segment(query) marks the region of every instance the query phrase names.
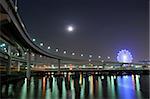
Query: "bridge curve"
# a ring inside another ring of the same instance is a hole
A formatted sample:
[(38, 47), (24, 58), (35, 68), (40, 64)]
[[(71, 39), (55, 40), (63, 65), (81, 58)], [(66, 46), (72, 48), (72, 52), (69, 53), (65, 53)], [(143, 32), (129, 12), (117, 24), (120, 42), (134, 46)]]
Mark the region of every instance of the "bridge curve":
[[(31, 50), (36, 53), (41, 55), (46, 56), (50, 58), (61, 60), (74, 61), (84, 61), (86, 60), (74, 59), (67, 57), (55, 55), (51, 53), (46, 51), (38, 46), (34, 43), (33, 43), (31, 38), (28, 33), (27, 29), (25, 27), (25, 25), (24, 25), (22, 20), (18, 13), (15, 9), (15, 5), (13, 4), (12, 0), (1, 0), (0, 3), (1, 10), (1, 14), (3, 14), (3, 20), (0, 20), (1, 22), (1, 30), (3, 31), (5, 29), (14, 31), (16, 32), (1, 32), (1, 36), (2, 38), (6, 38), (5, 36), (15, 39), (15, 42), (19, 43), (21, 46)], [(11, 39), (10, 42), (11, 44)]]

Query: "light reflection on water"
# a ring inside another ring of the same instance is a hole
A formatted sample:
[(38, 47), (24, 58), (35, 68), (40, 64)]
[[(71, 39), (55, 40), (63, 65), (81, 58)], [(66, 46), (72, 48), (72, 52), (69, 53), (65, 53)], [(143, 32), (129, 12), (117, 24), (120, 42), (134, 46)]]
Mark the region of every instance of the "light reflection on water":
[(24, 80), (9, 84), (6, 84), (2, 85), (1, 92), (1, 97), (5, 98), (9, 98), (28, 99), (87, 99), (114, 99), (141, 99), (142, 97), (140, 90), (140, 85), (139, 80), (140, 76), (139, 75), (119, 76), (96, 76), (90, 75), (92, 76), (81, 75), (80, 73), (79, 77), (76, 77), (76, 78), (69, 75), (67, 75), (64, 77), (55, 77), (51, 76), (47, 77), (31, 77), (30, 81), (25, 78)]

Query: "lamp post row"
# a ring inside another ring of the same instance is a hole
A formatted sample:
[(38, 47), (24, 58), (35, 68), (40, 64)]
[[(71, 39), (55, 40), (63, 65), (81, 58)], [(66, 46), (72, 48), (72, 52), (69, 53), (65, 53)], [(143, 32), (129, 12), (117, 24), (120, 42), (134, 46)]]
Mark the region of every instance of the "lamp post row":
[[(89, 57), (90, 59), (89, 58), (90, 62), (92, 57), (93, 57), (90, 53)], [(44, 43), (41, 42), (40, 45), (42, 48), (44, 45)], [(55, 52), (59, 52), (59, 49), (57, 48), (56, 47)], [(67, 51), (65, 50), (64, 49), (63, 54), (67, 54)], [(77, 55), (73, 52), (70, 54), (73, 56)], [(80, 54), (81, 57), (86, 56), (84, 54)], [(47, 49), (50, 50), (51, 48), (52, 47), (48, 46)], [(110, 60), (110, 56), (106, 56), (108, 57), (106, 58)], [(37, 41), (35, 40), (37, 39), (32, 39), (33, 42)], [(98, 56), (98, 59), (101, 59), (101, 56)]]

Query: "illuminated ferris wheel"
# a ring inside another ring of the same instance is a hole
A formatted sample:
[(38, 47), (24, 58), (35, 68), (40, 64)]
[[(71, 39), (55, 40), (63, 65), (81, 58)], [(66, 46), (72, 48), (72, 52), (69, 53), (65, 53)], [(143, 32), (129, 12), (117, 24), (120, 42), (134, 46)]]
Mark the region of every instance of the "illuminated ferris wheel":
[(125, 49), (120, 51), (119, 52), (117, 56), (117, 60), (118, 62), (131, 63), (133, 59), (133, 58), (131, 54), (128, 50)]

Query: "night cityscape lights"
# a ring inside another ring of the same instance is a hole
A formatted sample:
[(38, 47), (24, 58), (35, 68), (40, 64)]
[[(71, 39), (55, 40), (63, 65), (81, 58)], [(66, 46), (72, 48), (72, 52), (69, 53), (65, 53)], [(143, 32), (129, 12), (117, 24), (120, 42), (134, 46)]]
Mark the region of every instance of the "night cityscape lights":
[(133, 58), (131, 54), (128, 50), (125, 49), (120, 51), (119, 52), (117, 55), (117, 60), (118, 62), (131, 63), (133, 59)]
[(150, 66), (150, 62), (148, 46), (148, 27), (148, 19), (149, 11), (148, 5), (150, 6), (149, 0), (125, 0), (86, 0), (86, 2), (82, 0), (69, 0), (69, 2), (65, 0), (51, 0), (36, 2), (33, 0), (1, 0), (0, 3), (0, 22), (0, 84), (0, 99), (46, 99), (69, 99), (67, 98), (76, 99), (115, 99), (119, 98), (128, 99), (150, 99), (149, 88)]

